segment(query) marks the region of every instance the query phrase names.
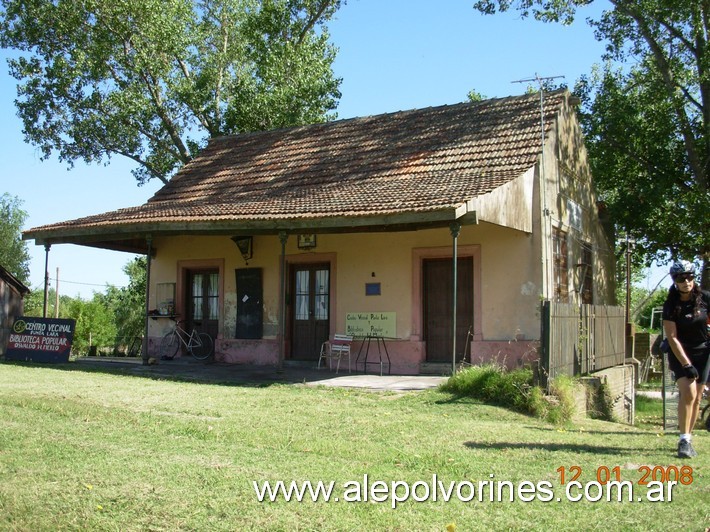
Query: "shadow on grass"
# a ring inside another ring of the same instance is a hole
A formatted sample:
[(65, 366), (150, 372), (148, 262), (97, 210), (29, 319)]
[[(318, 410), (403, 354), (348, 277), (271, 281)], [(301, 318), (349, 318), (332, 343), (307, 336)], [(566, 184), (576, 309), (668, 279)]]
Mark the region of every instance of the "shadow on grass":
[(648, 450), (642, 447), (636, 448), (622, 447), (603, 445), (581, 444), (542, 442), (538, 443), (526, 442), (480, 442), (468, 441), (463, 444), (470, 449), (493, 450), (525, 450), (536, 451), (543, 450), (551, 452), (581, 453), (596, 454), (615, 456), (646, 451)]
[(174, 382), (262, 388), (278, 384), (301, 384), (309, 382), (316, 382), (333, 378), (334, 374), (327, 371), (300, 367), (287, 367), (280, 369), (274, 366), (258, 366), (226, 364), (203, 362), (180, 362), (172, 361), (154, 365), (143, 365), (140, 360), (102, 360), (98, 358), (72, 361), (67, 363), (47, 364), (0, 360), (0, 364), (34, 368), (125, 376)]
[[(611, 430), (607, 431), (603, 430), (590, 430), (586, 428), (580, 430), (573, 427), (565, 430), (571, 433), (579, 433), (581, 432), (585, 434), (603, 436), (611, 436), (616, 435), (623, 436), (648, 434), (657, 432), (657, 430), (647, 430), (647, 429), (629, 425), (623, 425), (629, 427), (629, 430)], [(535, 430), (549, 432), (556, 432), (560, 430), (560, 427), (549, 427), (551, 428), (532, 426), (527, 426), (524, 428), (531, 430)], [(617, 426), (621, 424), (611, 421), (605, 421), (611, 426)], [(593, 418), (587, 418), (591, 420)]]

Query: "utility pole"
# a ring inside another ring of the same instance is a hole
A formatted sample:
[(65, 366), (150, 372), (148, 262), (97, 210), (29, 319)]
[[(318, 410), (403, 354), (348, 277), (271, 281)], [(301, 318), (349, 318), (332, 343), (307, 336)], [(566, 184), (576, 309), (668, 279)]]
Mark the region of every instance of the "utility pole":
[(56, 270), (55, 294), (55, 318), (59, 318), (59, 267), (57, 267)]
[(635, 240), (629, 238), (628, 233), (626, 235), (626, 294), (625, 311), (626, 345), (625, 344), (627, 358), (634, 356), (634, 328), (631, 322), (631, 316), (630, 312), (631, 302), (631, 261), (632, 251), (635, 244)]
[(48, 267), (49, 257), (49, 253), (51, 246), (50, 244), (45, 244), (45, 270), (44, 287), (43, 308), (43, 312), (42, 316), (47, 319), (48, 289), (49, 291), (49, 274)]

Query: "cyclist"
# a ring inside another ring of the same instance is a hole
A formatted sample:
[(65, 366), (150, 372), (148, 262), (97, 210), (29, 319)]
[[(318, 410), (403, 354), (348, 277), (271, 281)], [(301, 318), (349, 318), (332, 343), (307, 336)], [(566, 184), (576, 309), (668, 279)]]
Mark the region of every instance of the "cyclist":
[(677, 453), (679, 458), (691, 458), (698, 455), (691, 444), (691, 433), (697, 419), (705, 383), (708, 379), (708, 361), (710, 357), (707, 324), (710, 305), (710, 292), (702, 290), (695, 281), (695, 267), (691, 262), (680, 261), (671, 265), (670, 272), (673, 282), (663, 307), (663, 327), (672, 352), (668, 354), (669, 365), (675, 376), (680, 395), (678, 407), (678, 419), (680, 434)]

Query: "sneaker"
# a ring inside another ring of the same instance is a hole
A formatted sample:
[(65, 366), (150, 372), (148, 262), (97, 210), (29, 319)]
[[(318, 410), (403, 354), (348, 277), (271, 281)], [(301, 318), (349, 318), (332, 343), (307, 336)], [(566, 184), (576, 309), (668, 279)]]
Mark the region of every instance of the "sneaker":
[(678, 447), (678, 452), (677, 454), (679, 458), (691, 458), (697, 456), (697, 452), (693, 448), (689, 440), (680, 440)]

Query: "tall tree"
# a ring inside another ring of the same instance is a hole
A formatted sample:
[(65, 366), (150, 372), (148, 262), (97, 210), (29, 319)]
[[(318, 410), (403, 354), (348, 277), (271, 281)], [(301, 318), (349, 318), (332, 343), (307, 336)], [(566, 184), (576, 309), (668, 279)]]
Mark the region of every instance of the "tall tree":
[(5, 192), (0, 198), (0, 265), (12, 274), (23, 283), (27, 284), (29, 276), (29, 266), (30, 256), (27, 243), (22, 240), (21, 234), (28, 213), (21, 209), (22, 201), (16, 197), (11, 196)]
[(326, 120), (340, 98), (339, 83), (331, 70), (336, 51), (328, 42), (327, 23), (343, 0), (1, 0), (0, 45), (20, 51), (20, 56), (9, 60), (10, 72), (18, 81), (17, 111), (23, 122), (26, 140), (39, 147), (45, 159), (55, 152), (66, 163), (107, 161), (114, 155), (126, 156), (139, 164), (134, 174), (140, 185), (155, 177), (166, 182), (175, 170), (192, 159), (207, 138)]
[(146, 256), (139, 256), (130, 261), (124, 266), (123, 270), (129, 278), (128, 286), (122, 287), (108, 286), (106, 292), (105, 299), (114, 312), (114, 320), (117, 330), (117, 336), (122, 337), (124, 342), (128, 342), (127, 338), (143, 336), (145, 324), (146, 265)]
[[(709, 0), (607, 0), (610, 7), (597, 21), (589, 21), (595, 28), (597, 38), (607, 43), (606, 64), (602, 71), (582, 81), (579, 87), (587, 105), (582, 117), (596, 182), (618, 226), (637, 240), (636, 252), (643, 253), (645, 260), (675, 258), (699, 258), (704, 261), (703, 284), (710, 286), (710, 168), (710, 7)], [(524, 17), (531, 14), (539, 20), (571, 23), (580, 6), (593, 3), (589, 0), (480, 0), (473, 5), (484, 14), (516, 8)]]
[(102, 347), (107, 346), (113, 346), (117, 335), (117, 331), (112, 310), (103, 294), (94, 293), (92, 300), (84, 300), (80, 298), (72, 298), (62, 299), (59, 315), (63, 318), (70, 318), (76, 320), (75, 330), (72, 345), (72, 355), (84, 355), (88, 354), (90, 346)]

